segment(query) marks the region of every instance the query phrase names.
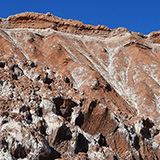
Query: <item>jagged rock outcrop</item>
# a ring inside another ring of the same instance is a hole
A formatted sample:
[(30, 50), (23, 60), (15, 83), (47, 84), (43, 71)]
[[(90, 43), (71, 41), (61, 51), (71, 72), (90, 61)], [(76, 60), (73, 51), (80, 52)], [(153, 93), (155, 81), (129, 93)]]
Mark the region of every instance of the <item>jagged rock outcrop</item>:
[(39, 160), (66, 159), (105, 159), (150, 160), (160, 159), (160, 92), (160, 44), (159, 32), (153, 32), (148, 35), (129, 31), (124, 28), (120, 28), (112, 30), (105, 26), (97, 26), (85, 25), (81, 22), (73, 20), (66, 20), (56, 17), (49, 13), (45, 14), (31, 13), (23, 13), (0, 20), (0, 128), (0, 158), (8, 160), (17, 159), (35, 159)]

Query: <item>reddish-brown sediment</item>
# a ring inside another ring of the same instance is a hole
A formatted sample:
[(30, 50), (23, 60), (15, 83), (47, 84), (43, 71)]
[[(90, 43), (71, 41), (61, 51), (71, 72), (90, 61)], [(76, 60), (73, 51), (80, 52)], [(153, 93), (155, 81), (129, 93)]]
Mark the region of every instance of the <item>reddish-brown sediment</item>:
[(8, 160), (21, 158), (32, 159), (96, 159), (128, 159), (133, 160), (141, 159), (160, 159), (160, 137), (159, 133), (160, 125), (160, 59), (159, 32), (153, 32), (148, 35), (129, 31), (124, 28), (120, 28), (112, 30), (105, 26), (97, 26), (85, 25), (81, 22), (73, 20), (66, 20), (56, 17), (49, 13), (45, 14), (31, 13), (21, 13), (4, 19), (0, 19), (0, 105), (0, 124), (1, 128), (0, 139), (0, 157)]

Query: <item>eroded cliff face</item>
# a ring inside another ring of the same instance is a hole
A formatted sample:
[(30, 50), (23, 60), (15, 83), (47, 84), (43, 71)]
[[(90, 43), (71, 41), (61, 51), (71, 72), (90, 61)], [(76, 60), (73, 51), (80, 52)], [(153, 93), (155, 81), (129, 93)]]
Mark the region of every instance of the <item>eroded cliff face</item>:
[(120, 28), (112, 30), (104, 26), (96, 26), (85, 25), (81, 22), (72, 20), (66, 20), (56, 17), (51, 14), (23, 13), (0, 20), (0, 124), (0, 158), (8, 160), (17, 159), (36, 159), (40, 160), (65, 159), (102, 159), (115, 160), (120, 159), (135, 160), (160, 159), (160, 136), (159, 132), (160, 126), (160, 42), (160, 32), (153, 32), (148, 35), (143, 35), (139, 33), (129, 31), (124, 28)]

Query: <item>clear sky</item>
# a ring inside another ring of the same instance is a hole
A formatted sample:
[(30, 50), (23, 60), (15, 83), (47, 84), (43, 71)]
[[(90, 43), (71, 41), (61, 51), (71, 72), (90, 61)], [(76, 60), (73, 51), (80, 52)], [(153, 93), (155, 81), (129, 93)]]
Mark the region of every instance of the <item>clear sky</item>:
[(73, 19), (82, 21), (86, 24), (99, 25), (97, 24), (105, 25), (112, 29), (119, 27), (125, 27), (133, 31), (140, 32), (144, 34), (147, 34), (151, 32), (160, 30), (160, 0), (1, 0), (0, 17), (5, 18), (11, 15), (27, 11), (31, 12), (35, 12), (44, 13), (50, 12), (56, 16), (63, 18), (69, 19)]

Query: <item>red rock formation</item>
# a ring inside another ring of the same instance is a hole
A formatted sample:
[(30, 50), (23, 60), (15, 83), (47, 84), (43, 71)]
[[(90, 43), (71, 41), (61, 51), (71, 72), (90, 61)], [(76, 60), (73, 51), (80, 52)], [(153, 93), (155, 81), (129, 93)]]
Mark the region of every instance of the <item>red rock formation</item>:
[(120, 28), (112, 30), (105, 26), (97, 26), (85, 25), (81, 22), (73, 20), (66, 20), (56, 17), (49, 13), (45, 14), (31, 13), (23, 13), (0, 20), (0, 97), (0, 124), (1, 128), (0, 139), (0, 157), (6, 159), (56, 159), (128, 159), (132, 160), (139, 159), (160, 159), (160, 120), (159, 116), (160, 110), (160, 63), (159, 32), (153, 32), (148, 35), (143, 35), (139, 33), (129, 31), (124, 28)]

